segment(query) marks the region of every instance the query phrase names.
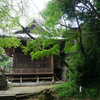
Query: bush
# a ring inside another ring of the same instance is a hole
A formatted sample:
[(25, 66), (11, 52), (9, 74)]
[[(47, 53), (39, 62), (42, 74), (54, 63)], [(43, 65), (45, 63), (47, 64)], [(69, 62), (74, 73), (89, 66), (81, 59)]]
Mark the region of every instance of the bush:
[(87, 88), (83, 87), (82, 89), (82, 93), (81, 91), (80, 93), (79, 86), (76, 86), (74, 81), (69, 81), (58, 85), (54, 87), (56, 95), (57, 94), (60, 100), (61, 99), (67, 100), (71, 98), (92, 98), (90, 99), (95, 98), (96, 98), (96, 97), (98, 93), (98, 89), (94, 88)]

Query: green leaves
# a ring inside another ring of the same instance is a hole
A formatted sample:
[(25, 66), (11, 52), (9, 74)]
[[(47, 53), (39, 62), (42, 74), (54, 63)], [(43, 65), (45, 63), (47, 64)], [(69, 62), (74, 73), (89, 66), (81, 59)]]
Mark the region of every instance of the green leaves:
[(60, 40), (54, 39), (47, 39), (45, 40), (44, 40), (42, 44), (43, 44), (43, 47), (49, 47), (51, 45), (55, 44), (60, 43)]
[(45, 25), (48, 25), (45, 27), (49, 26), (50, 27), (54, 27), (54, 24), (55, 26), (57, 19), (58, 21), (60, 17), (61, 19), (62, 14), (60, 10), (59, 5), (57, 1), (58, 0), (54, 0), (50, 2), (47, 4), (46, 11), (45, 9), (42, 13), (42, 17), (45, 19), (46, 23)]
[(7, 68), (5, 69), (10, 68), (11, 68), (12, 62), (13, 61), (8, 59), (11, 59), (6, 55), (4, 50), (2, 50), (4, 49), (0, 47), (0, 66), (5, 66)]
[(8, 48), (6, 47), (10, 48), (12, 47), (16, 48), (20, 46), (21, 44), (20, 39), (19, 39), (15, 37), (11, 37), (11, 38), (6, 37), (4, 38), (0, 38), (0, 47), (4, 48)]
[(6, 30), (7, 31), (9, 27), (10, 29), (15, 27), (16, 26), (12, 24), (16, 24), (15, 20), (17, 20), (15, 17), (15, 19), (11, 17), (10, 12), (12, 7), (9, 1), (7, 0), (2, 0), (4, 1), (0, 0), (0, 28)]
[(41, 51), (34, 52), (34, 51), (30, 53), (30, 54), (32, 58), (33, 59), (37, 59), (45, 57), (49, 57), (49, 55), (59, 55), (60, 53), (60, 48), (59, 44), (54, 45), (51, 49), (45, 49)]
[(59, 40), (51, 39), (44, 40), (40, 39), (41, 40), (37, 39), (39, 40), (28, 41), (26, 46), (21, 46), (22, 49), (25, 54), (30, 54), (32, 58), (33, 59), (37, 59), (45, 57), (49, 57), (49, 55), (59, 55), (60, 53), (60, 48), (59, 43), (61, 43), (57, 41)]

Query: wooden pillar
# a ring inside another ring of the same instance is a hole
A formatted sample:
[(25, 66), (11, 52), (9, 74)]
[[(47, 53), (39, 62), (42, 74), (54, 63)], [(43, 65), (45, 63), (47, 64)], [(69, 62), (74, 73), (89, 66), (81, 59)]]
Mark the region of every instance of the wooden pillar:
[(37, 83), (39, 83), (39, 76), (37, 76)]
[(52, 83), (54, 83), (54, 75), (52, 75)]
[(16, 65), (15, 64), (15, 54), (13, 54), (13, 66), (11, 71), (13, 71), (10, 73), (14, 73), (15, 72), (14, 69)]
[(22, 76), (20, 76), (20, 85), (22, 85)]
[(51, 69), (54, 74), (54, 58), (52, 54), (51, 56)]

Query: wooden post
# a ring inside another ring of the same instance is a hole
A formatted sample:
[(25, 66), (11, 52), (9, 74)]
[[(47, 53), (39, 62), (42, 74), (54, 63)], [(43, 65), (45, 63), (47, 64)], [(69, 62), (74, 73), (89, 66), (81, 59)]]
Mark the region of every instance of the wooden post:
[(16, 72), (13, 70), (15, 67), (16, 69), (16, 63), (15, 65), (16, 61), (15, 58), (15, 54), (13, 54), (13, 63), (12, 73)]
[(54, 75), (52, 75), (52, 83), (54, 83)]
[(37, 76), (37, 83), (39, 83), (39, 76)]
[(54, 73), (54, 58), (52, 54), (51, 56), (51, 65), (52, 73)]
[(20, 85), (22, 85), (22, 76), (20, 76)]

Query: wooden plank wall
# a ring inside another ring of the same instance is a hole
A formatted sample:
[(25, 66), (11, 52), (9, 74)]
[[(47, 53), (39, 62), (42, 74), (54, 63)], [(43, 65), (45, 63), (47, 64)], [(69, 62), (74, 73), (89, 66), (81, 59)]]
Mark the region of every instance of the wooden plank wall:
[(29, 55), (25, 55), (21, 53), (17, 53), (13, 54), (13, 67), (12, 72), (15, 73), (36, 73), (34, 74), (38, 73), (42, 73), (40, 74), (44, 73), (42, 74), (46, 73), (44, 74), (48, 73), (52, 74), (51, 73), (53, 74), (54, 70), (53, 57), (53, 55), (48, 58), (45, 57), (44, 59), (40, 59), (36, 60), (35, 58), (35, 60), (31, 60), (31, 57)]

